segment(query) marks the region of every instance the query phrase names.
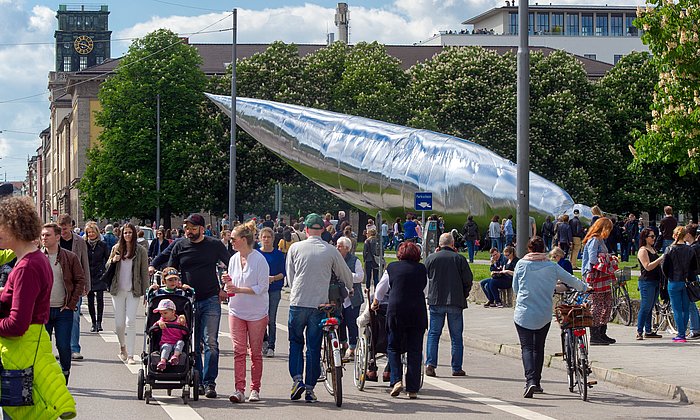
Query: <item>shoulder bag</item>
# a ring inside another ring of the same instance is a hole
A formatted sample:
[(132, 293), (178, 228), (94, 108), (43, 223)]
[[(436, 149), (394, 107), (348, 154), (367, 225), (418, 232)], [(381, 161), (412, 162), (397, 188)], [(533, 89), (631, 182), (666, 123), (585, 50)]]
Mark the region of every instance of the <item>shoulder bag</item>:
[(103, 273), (99, 280), (99, 281), (107, 286), (108, 291), (111, 287), (115, 273), (117, 264), (117, 262), (111, 262), (107, 270)]
[(31, 366), (24, 369), (5, 369), (0, 359), (0, 406), (4, 407), (27, 406), (34, 405), (33, 394), (34, 365), (36, 361), (42, 330), (39, 330), (39, 335), (34, 360)]
[(696, 302), (700, 301), (700, 281), (698, 281), (698, 277), (693, 275), (689, 275), (686, 281), (686, 290), (689, 298), (692, 302)]

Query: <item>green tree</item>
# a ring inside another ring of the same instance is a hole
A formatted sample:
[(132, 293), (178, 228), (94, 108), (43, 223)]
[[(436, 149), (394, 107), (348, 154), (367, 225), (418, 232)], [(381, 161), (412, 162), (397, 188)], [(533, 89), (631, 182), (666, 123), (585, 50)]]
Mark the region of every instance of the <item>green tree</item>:
[(99, 143), (88, 152), (90, 160), (79, 186), (86, 216), (91, 217), (125, 218), (130, 217), (153, 218), (158, 200), (156, 189), (156, 94), (161, 97), (161, 188), (160, 203), (163, 217), (168, 223), (171, 214), (207, 208), (215, 198), (210, 193), (210, 172), (206, 162), (202, 161), (206, 148), (203, 132), (205, 122), (200, 111), (206, 79), (199, 67), (202, 61), (195, 48), (184, 44), (174, 32), (161, 29), (134, 41), (113, 76), (103, 83), (99, 95), (102, 108), (96, 115), (96, 122), (104, 129), (99, 138)]
[(659, 78), (656, 85), (652, 110), (652, 120), (644, 133), (638, 132), (636, 144), (636, 162), (675, 164), (680, 175), (700, 172), (700, 61), (697, 56), (700, 49), (699, 31), (700, 11), (697, 0), (681, 0), (677, 1), (649, 0), (646, 9), (638, 9), (638, 18), (634, 24), (643, 29), (642, 41), (648, 45), (653, 55), (652, 60), (659, 72)]

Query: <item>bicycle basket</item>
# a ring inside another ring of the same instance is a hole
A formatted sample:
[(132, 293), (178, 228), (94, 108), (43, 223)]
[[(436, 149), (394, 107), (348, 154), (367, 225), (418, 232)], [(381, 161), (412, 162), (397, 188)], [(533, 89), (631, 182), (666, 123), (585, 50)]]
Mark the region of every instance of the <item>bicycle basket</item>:
[(589, 307), (582, 305), (575, 305), (561, 304), (556, 306), (555, 311), (555, 315), (559, 324), (562, 329), (567, 328), (578, 328), (591, 327), (593, 324), (593, 317)]
[(614, 286), (619, 286), (625, 283), (631, 279), (631, 269), (630, 267), (626, 267), (615, 271), (615, 279), (613, 283)]

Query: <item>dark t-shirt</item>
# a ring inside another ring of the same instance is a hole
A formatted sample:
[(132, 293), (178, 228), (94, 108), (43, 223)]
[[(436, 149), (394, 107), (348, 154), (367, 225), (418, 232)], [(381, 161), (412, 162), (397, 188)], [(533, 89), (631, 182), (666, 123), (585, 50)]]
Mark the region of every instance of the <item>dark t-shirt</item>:
[(678, 223), (676, 218), (672, 216), (665, 216), (661, 221), (659, 225), (660, 232), (663, 234), (663, 240), (673, 240), (673, 230), (677, 227)]
[(66, 250), (71, 251), (72, 251), (73, 242), (73, 238), (72, 235), (70, 240), (64, 240), (61, 236), (60, 241), (60, 247)]
[(274, 222), (271, 220), (267, 220), (262, 223), (263, 227), (268, 227), (272, 229), (274, 228)]
[(230, 258), (229, 253), (221, 241), (214, 238), (205, 236), (201, 242), (195, 244), (188, 239), (179, 240), (173, 247), (168, 265), (179, 269), (182, 273), (182, 282), (188, 284), (196, 290), (195, 300), (203, 300), (219, 294), (220, 286), (215, 265), (220, 261), (227, 265)]

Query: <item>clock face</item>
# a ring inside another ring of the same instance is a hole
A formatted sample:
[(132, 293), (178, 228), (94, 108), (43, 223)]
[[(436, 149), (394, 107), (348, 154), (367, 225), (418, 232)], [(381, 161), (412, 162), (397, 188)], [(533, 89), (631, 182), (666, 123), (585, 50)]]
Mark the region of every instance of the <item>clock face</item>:
[(89, 36), (81, 35), (76, 38), (74, 42), (74, 47), (76, 51), (80, 54), (89, 54), (93, 49), (93, 40)]

